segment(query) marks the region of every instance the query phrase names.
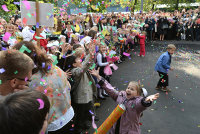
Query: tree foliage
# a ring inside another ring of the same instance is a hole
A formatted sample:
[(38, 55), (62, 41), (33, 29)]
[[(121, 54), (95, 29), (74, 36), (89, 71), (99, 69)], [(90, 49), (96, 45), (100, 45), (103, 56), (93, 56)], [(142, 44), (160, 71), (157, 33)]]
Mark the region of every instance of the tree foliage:
[[(0, 6), (0, 16), (8, 20), (10, 16), (11, 16), (18, 10), (20, 10), (20, 6), (17, 4), (16, 3), (16, 2), (20, 2), (20, 0), (1, 0), (0, 3), (0, 5), (6, 5), (8, 9), (9, 10), (11, 11), (7, 12), (5, 12)], [(46, 3), (52, 3), (56, 4), (55, 0), (39, 0)], [(29, 1), (38, 1), (36, 0), (26, 0)]]
[[(141, 0), (60, 0), (58, 1), (63, 1), (63, 3), (74, 4), (78, 6), (79, 7), (87, 6), (88, 12), (106, 12), (106, 8), (113, 6), (120, 5), (122, 8), (129, 7), (129, 8), (132, 12), (136, 11), (140, 11), (141, 7)], [(200, 2), (200, 0), (143, 0), (143, 9), (144, 11), (148, 11), (150, 10), (158, 4), (165, 4), (169, 6), (171, 10), (180, 9), (179, 4), (180, 3), (189, 3)], [(19, 10), (19, 5), (14, 4), (14, 2), (18, 2), (21, 0), (1, 0), (0, 3), (0, 5), (6, 5), (9, 11), (10, 12), (5, 12), (1, 7), (0, 10), (0, 16), (7, 17), (15, 13), (16, 10)], [(58, 0), (39, 0), (46, 3), (50, 3), (54, 4), (55, 7), (57, 7), (57, 4)], [(38, 1), (36, 0), (27, 0), (30, 1)]]

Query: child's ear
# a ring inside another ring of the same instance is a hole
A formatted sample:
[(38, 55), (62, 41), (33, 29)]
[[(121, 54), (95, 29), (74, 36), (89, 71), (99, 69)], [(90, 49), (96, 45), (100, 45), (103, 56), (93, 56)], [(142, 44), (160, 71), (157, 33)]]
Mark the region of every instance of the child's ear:
[(72, 66), (75, 67), (76, 67), (76, 63), (73, 63)]

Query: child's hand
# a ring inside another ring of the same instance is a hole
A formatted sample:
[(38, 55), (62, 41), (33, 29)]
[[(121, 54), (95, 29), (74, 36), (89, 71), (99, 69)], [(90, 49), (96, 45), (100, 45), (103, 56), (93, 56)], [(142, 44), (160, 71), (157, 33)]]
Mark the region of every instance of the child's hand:
[(148, 96), (145, 100), (146, 101), (152, 101), (156, 100), (159, 96), (159, 93), (156, 93), (156, 94)]
[(109, 61), (109, 64), (113, 64), (113, 62), (111, 61)]
[(69, 78), (73, 75), (72, 74), (69, 69), (68, 69), (65, 73), (68, 79)]
[(96, 78), (100, 80), (101, 78), (101, 76), (99, 74), (99, 69), (101, 68), (96, 69), (98, 70), (92, 69), (94, 70), (89, 70), (90, 74), (96, 77), (98, 77)]

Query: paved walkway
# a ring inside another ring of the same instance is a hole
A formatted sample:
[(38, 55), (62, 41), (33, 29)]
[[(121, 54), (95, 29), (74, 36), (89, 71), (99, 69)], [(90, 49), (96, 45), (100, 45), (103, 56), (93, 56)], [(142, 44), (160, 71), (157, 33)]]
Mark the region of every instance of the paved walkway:
[[(145, 111), (143, 116), (141, 120), (142, 125), (141, 126), (142, 134), (200, 134), (200, 72), (200, 55), (195, 52), (200, 51), (200, 42), (174, 41), (156, 41), (146, 46), (146, 57), (144, 58), (139, 57), (135, 56), (139, 53), (139, 49), (137, 45), (130, 59), (127, 58), (125, 62), (119, 65), (119, 69), (114, 73), (111, 79), (112, 85), (117, 87), (120, 91), (126, 89), (128, 82), (132, 80), (141, 80), (142, 85), (147, 89), (149, 94), (160, 93), (160, 98), (154, 102), (152, 106)], [(154, 70), (154, 66), (157, 60), (161, 53), (165, 52), (165, 47), (170, 43), (174, 43), (177, 47), (177, 51), (173, 57), (172, 61), (172, 65), (176, 70), (169, 72), (169, 84), (172, 92), (167, 94), (163, 92), (154, 90), (156, 85), (159, 78), (157, 73)], [(100, 126), (103, 121), (109, 116), (112, 111), (116, 106), (116, 103), (110, 98), (106, 98), (108, 99), (101, 103), (101, 107), (97, 109), (97, 115), (100, 117), (100, 121), (96, 122), (97, 126)], [(92, 128), (89, 130), (89, 134), (95, 131)]]

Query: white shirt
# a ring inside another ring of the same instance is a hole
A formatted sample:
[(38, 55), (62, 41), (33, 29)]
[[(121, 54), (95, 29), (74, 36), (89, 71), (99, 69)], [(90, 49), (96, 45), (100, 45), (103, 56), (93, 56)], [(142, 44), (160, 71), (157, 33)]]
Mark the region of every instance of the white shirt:
[(42, 36), (46, 39), (46, 35), (47, 31), (45, 29), (42, 31), (43, 32), (39, 34)]
[[(103, 54), (99, 53), (97, 55), (97, 62), (99, 66), (106, 66), (110, 64), (108, 62), (104, 62), (103, 64), (102, 59), (102, 55)], [(104, 56), (105, 56), (105, 55), (104, 54)]]
[(9, 40), (7, 42), (11, 47), (15, 45), (17, 41), (16, 38), (9, 38)]
[(28, 26), (26, 26), (22, 31), (22, 36), (24, 41), (29, 41), (33, 39), (33, 35), (35, 34), (31, 32), (31, 28)]
[(70, 107), (65, 114), (56, 120), (49, 124), (47, 130), (50, 131), (55, 131), (60, 129), (68, 123), (74, 116), (74, 111), (72, 107)]
[(80, 45), (83, 46), (85, 45), (83, 44), (87, 44), (90, 43), (91, 39), (91, 37), (89, 36), (84, 37), (80, 42)]

